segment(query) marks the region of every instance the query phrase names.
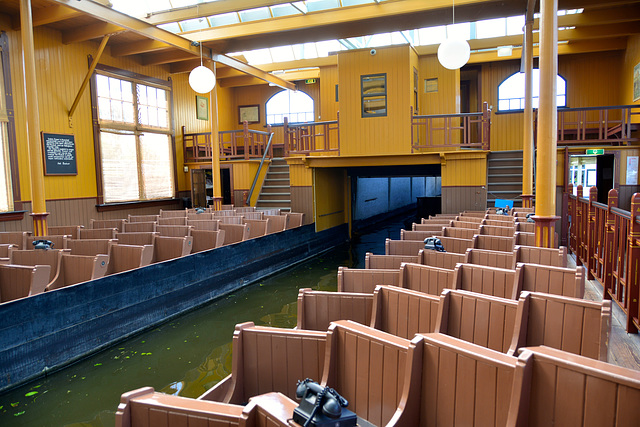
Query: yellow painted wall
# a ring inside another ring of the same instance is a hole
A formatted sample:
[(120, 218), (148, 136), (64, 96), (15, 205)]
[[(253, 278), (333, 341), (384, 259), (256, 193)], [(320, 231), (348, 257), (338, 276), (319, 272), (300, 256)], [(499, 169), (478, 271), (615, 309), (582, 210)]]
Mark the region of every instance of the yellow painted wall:
[(308, 167), (301, 163), (293, 163), (289, 162), (289, 168), (290, 186), (313, 186), (313, 180), (312, 169)]
[(486, 185), (487, 169), (486, 153), (480, 152), (472, 153), (474, 152), (457, 152), (455, 153), (446, 153), (441, 158), (441, 175), (442, 179), (441, 184), (444, 187), (457, 186), (479, 186)]
[[(443, 67), (438, 61), (436, 55), (419, 56), (419, 115), (438, 114), (448, 114), (460, 112), (460, 70), (449, 70)], [(438, 91), (434, 93), (425, 93), (425, 80), (438, 78)]]
[[(320, 121), (325, 121), (336, 120), (337, 116), (339, 103), (335, 100), (335, 88), (338, 83), (338, 69), (337, 65), (320, 68), (319, 86), (320, 92)], [(341, 91), (339, 87), (337, 91)]]
[[(635, 35), (633, 36), (629, 36), (627, 42), (627, 48), (624, 55), (624, 59), (622, 67), (621, 82), (620, 88), (621, 92), (621, 103), (626, 105), (635, 104), (640, 104), (640, 99), (633, 101), (633, 75), (634, 67), (640, 63), (640, 35)], [(640, 122), (640, 117), (635, 115), (634, 120), (636, 122)]]
[[(338, 69), (340, 92), (339, 96), (340, 126), (340, 147), (341, 155), (393, 154), (410, 152), (410, 88), (413, 82), (409, 78), (410, 63), (409, 56), (410, 47), (406, 45), (377, 48), (377, 55), (371, 55), (369, 49), (338, 52)], [(387, 73), (387, 116), (361, 118), (361, 75)]]
[(316, 231), (320, 231), (346, 223), (348, 220), (348, 204), (345, 199), (348, 178), (345, 169), (337, 168), (323, 169), (325, 168), (314, 168), (313, 172), (315, 192), (314, 197)]

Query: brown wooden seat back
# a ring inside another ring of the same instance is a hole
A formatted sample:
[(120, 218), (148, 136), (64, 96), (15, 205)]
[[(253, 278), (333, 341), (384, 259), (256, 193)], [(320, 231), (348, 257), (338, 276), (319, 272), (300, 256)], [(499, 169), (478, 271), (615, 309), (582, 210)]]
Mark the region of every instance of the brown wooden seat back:
[(117, 233), (116, 236), (119, 244), (134, 245), (153, 245), (154, 243), (155, 237), (159, 235), (157, 232), (137, 232), (133, 233)]
[(244, 223), (248, 225), (248, 237), (249, 239), (263, 236), (267, 234), (268, 226), (270, 219), (262, 220), (252, 220), (244, 218)]
[(416, 231), (400, 230), (400, 240), (417, 241), (424, 241), (424, 239), (435, 236), (442, 236), (442, 230), (438, 231)]
[[(78, 234), (80, 229), (85, 227), (81, 225), (76, 225), (74, 226), (48, 226), (48, 231), (49, 235), (68, 235), (72, 239), (78, 239)], [(110, 228), (109, 226), (105, 228)]]
[(111, 245), (116, 244), (118, 240), (112, 239), (71, 239), (67, 241), (67, 247), (73, 255), (88, 255), (88, 256), (100, 254), (108, 255), (110, 250)]
[(242, 215), (243, 216), (245, 220), (263, 220), (264, 218), (264, 213), (260, 211), (254, 211), (252, 212), (243, 212)]
[(372, 269), (353, 269), (342, 266), (338, 268), (337, 283), (337, 288), (338, 292), (373, 293), (377, 285), (388, 285), (399, 286), (400, 270)]
[[(451, 216), (453, 217), (442, 218), (422, 219), (420, 224), (423, 225), (432, 225), (451, 226), (451, 222), (455, 220), (456, 220), (456, 216)], [(418, 231), (420, 230), (415, 230)]]
[(201, 213), (188, 213), (187, 216), (187, 221), (195, 220), (198, 221), (207, 220), (211, 220), (215, 219), (213, 213), (205, 212)]
[(467, 250), (466, 255), (465, 263), (480, 265), (505, 269), (515, 270), (516, 266), (516, 258), (514, 252), (505, 252), (471, 248)]
[(519, 291), (518, 282), (516, 278), (517, 271), (472, 264), (460, 264), (456, 266), (454, 280), (455, 289), (459, 289), (474, 292), (510, 299), (517, 299), (519, 295)]
[(305, 330), (327, 331), (331, 322), (339, 320), (352, 320), (362, 324), (369, 324), (371, 321), (374, 295), (370, 293), (355, 293), (314, 291), (308, 288), (304, 288), (299, 290), (297, 302), (297, 328)]
[(489, 220), (508, 221), (512, 223), (516, 222), (515, 221), (514, 217), (507, 215), (499, 215), (494, 213), (492, 214), (486, 214), (485, 219)]
[(132, 222), (130, 223), (123, 223), (123, 232), (129, 233), (136, 232), (157, 232), (157, 222)]
[(440, 297), (440, 310), (438, 314), (438, 320), (435, 327), (435, 332), (446, 334), (480, 346), (504, 353), (508, 353), (512, 342), (517, 322), (518, 302), (516, 301), (477, 293), (458, 290), (445, 289)]
[[(220, 208), (222, 211), (231, 210), (233, 211), (234, 209), (234, 205), (232, 204), (222, 204)], [(221, 212), (219, 211), (212, 211), (215, 212)]]
[(269, 234), (286, 230), (286, 215), (270, 215), (266, 214), (262, 218), (270, 220), (269, 225), (267, 232)]
[(187, 222), (187, 225), (192, 226), (194, 230), (200, 230), (217, 231), (219, 228), (220, 220), (212, 220), (214, 219), (209, 220), (205, 219), (201, 220), (200, 219), (194, 220), (189, 219)]
[(289, 212), (291, 213), (285, 213), (286, 219), (286, 229), (290, 229), (302, 226), (303, 225), (304, 217), (304, 213)]
[(187, 218), (185, 217), (165, 217), (167, 218), (160, 217), (157, 222), (158, 226), (186, 226), (187, 224)]
[(248, 226), (245, 224), (231, 224), (219, 223), (219, 229), (225, 232), (224, 237), (224, 243), (225, 245), (237, 243), (248, 239), (249, 233)]
[(404, 263), (400, 269), (400, 287), (436, 296), (439, 296), (443, 289), (453, 287), (453, 283), (454, 271), (442, 268), (412, 263)]
[(16, 250), (12, 251), (10, 264), (33, 266), (40, 265), (46, 265), (50, 266), (50, 274), (48, 279), (47, 286), (54, 284), (58, 280), (61, 267), (62, 257), (63, 253), (70, 252), (67, 250), (49, 249), (51, 250)]
[(418, 256), (408, 255), (377, 255), (367, 252), (365, 255), (365, 269), (399, 269), (403, 262), (419, 263)]
[(192, 237), (189, 236), (181, 237), (157, 236), (154, 241), (154, 262), (159, 262), (181, 257), (190, 254), (192, 250)]
[(628, 369), (547, 347), (527, 347), (519, 356), (519, 365), (513, 386), (514, 394), (511, 400), (508, 420), (505, 425), (511, 427), (588, 426), (608, 427), (637, 426), (640, 419), (640, 371)]
[(418, 333), (426, 333), (435, 331), (439, 302), (439, 297), (401, 288), (390, 286), (379, 286), (374, 290), (372, 315), (370, 326), (391, 334), (411, 340)]
[(519, 270), (519, 287), (520, 291), (540, 292), (577, 298), (584, 298), (585, 280), (583, 269), (580, 267), (573, 268), (575, 269), (533, 264), (529, 264), (517, 263), (516, 270)]
[(273, 208), (269, 209), (260, 209), (260, 212), (263, 212), (264, 215), (268, 215), (279, 216), (281, 215), (281, 210), (276, 208)]
[[(116, 228), (119, 232), (123, 232), (123, 224), (127, 221), (124, 219), (119, 219), (103, 220), (91, 219), (89, 228), (93, 229)], [(78, 237), (74, 237), (75, 239), (80, 238)]]
[(109, 263), (107, 271), (107, 274), (113, 274), (130, 270), (151, 264), (153, 260), (153, 245), (132, 245), (118, 244), (111, 246), (109, 256)]
[(243, 224), (243, 217), (241, 216), (219, 216), (215, 218), (221, 223), (219, 224)]
[(515, 243), (516, 245), (525, 246), (536, 246), (535, 239), (535, 235), (534, 233), (522, 232), (516, 232), (515, 235)]
[(474, 242), (473, 248), (480, 249), (490, 250), (494, 251), (513, 252), (515, 244), (515, 237), (506, 237), (487, 235), (477, 235)]
[(156, 230), (160, 236), (179, 237), (190, 236), (192, 228), (191, 226), (183, 225), (157, 225)]
[(57, 249), (68, 249), (68, 241), (71, 236), (63, 235), (48, 235), (46, 236), (39, 236), (36, 238), (29, 239), (31, 244), (30, 248), (34, 248), (33, 242), (40, 239), (45, 240), (52, 242), (52, 248)]
[(28, 266), (22, 265), (0, 265), (0, 301), (2, 303), (44, 292), (45, 288), (49, 282), (51, 266), (47, 265)]
[(213, 211), (214, 218), (216, 218), (226, 216), (242, 216), (236, 214), (235, 210), (231, 209), (227, 209), (229, 210), (221, 210)]
[(507, 237), (513, 237), (515, 232), (515, 227), (513, 226), (509, 227), (501, 226), (485, 225), (480, 226), (480, 232), (479, 234), (483, 235), (487, 235)]
[(255, 212), (256, 210), (256, 208), (251, 206), (246, 206), (244, 207), (238, 207), (234, 208), (234, 210), (236, 213), (237, 214), (241, 214)]
[(427, 265), (440, 268), (448, 269), (453, 271), (458, 263), (464, 263), (466, 258), (465, 254), (450, 252), (440, 252), (432, 250), (426, 250), (424, 249), (419, 252), (419, 264)]
[(19, 250), (25, 250), (31, 248), (31, 240), (29, 240), (32, 233), (28, 231), (23, 231), (19, 232), (0, 232), (0, 244), (11, 244), (15, 246)]
[(18, 248), (14, 245), (10, 244), (0, 244), (0, 264), (8, 264), (10, 261), (10, 254), (12, 251), (17, 249)]
[(504, 227), (508, 227), (512, 228), (516, 226), (512, 220), (505, 221), (499, 220), (486, 219), (484, 220), (483, 221), (483, 225), (494, 226)]
[(478, 234), (478, 231), (475, 229), (464, 228), (454, 227), (444, 227), (443, 230), (442, 236), (449, 237), (464, 239), (472, 239), (475, 234)]
[(465, 254), (468, 248), (473, 247), (474, 243), (474, 239), (464, 239), (452, 237), (440, 237), (440, 241), (447, 252), (459, 253), (460, 254)]
[(62, 257), (61, 268), (58, 281), (48, 285), (46, 289), (48, 291), (100, 278), (106, 275), (109, 259), (108, 255), (104, 254), (91, 256), (79, 255), (72, 255), (66, 252)]
[(224, 230), (211, 231), (207, 230), (192, 230), (191, 235), (193, 239), (193, 247), (192, 251), (193, 253), (216, 248), (224, 245), (224, 238), (225, 234)]
[(419, 336), (411, 341), (350, 321), (339, 321), (331, 324), (327, 338), (326, 360), (321, 385), (332, 387), (348, 400), (350, 409), (360, 417), (375, 425), (382, 426), (388, 424), (399, 408), (406, 406), (415, 407), (419, 399), (418, 392), (408, 397), (409, 401), (403, 400), (403, 391), (405, 387), (417, 387), (420, 382), (420, 362), (422, 358), (422, 338)]
[(117, 232), (117, 228), (105, 228), (103, 229), (80, 229), (78, 235), (78, 239), (114, 239)]
[(456, 220), (458, 221), (470, 223), (475, 223), (479, 225), (483, 223), (485, 218), (481, 217), (463, 215), (459, 215)]
[(159, 215), (128, 215), (128, 217), (127, 222), (131, 223), (136, 222), (157, 222)]
[(514, 250), (516, 262), (536, 264), (546, 265), (550, 266), (567, 267), (567, 248), (563, 246), (557, 249), (555, 248), (545, 248), (530, 246), (516, 246)]
[(451, 224), (452, 227), (461, 228), (465, 228), (475, 230), (479, 230), (480, 225), (479, 223), (471, 222), (466, 222), (462, 221), (454, 220)]
[(566, 297), (542, 293), (535, 293), (523, 292), (518, 303), (518, 317), (517, 334), (511, 345), (510, 354), (516, 355), (519, 348), (533, 346), (543, 345), (598, 360), (607, 361), (609, 336), (611, 328), (611, 301), (594, 302), (582, 299)]
[(421, 241), (399, 240), (392, 240), (387, 238), (385, 242), (385, 255), (410, 255), (414, 256), (418, 255), (419, 251), (424, 248), (424, 243)]
[(187, 211), (183, 209), (179, 210), (163, 210), (161, 209), (159, 213), (159, 219), (176, 218), (185, 218), (187, 214)]
[(517, 222), (516, 225), (516, 230), (520, 232), (534, 233), (535, 231), (535, 223), (527, 222)]
[(442, 228), (449, 225), (450, 224), (418, 224), (414, 223), (412, 226), (412, 231), (419, 231), (437, 233), (437, 235), (442, 235)]

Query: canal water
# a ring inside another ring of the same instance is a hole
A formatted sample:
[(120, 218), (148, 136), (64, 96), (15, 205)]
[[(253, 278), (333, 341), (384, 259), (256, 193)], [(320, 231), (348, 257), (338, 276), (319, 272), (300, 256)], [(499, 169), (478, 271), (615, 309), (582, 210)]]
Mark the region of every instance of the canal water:
[(0, 426), (50, 426), (91, 427), (114, 426), (115, 413), (122, 393), (145, 386), (152, 386), (157, 391), (180, 396), (195, 398), (231, 373), (231, 344), (234, 328), (237, 323), (251, 321), (258, 325), (293, 328), (296, 324), (298, 288), (333, 291), (337, 288), (337, 266), (364, 268), (365, 252), (383, 254), (385, 238), (399, 239), (400, 229), (409, 227), (414, 217), (397, 217), (356, 234), (351, 242), (217, 300), (205, 306), (143, 333), (48, 376), (0, 395)]

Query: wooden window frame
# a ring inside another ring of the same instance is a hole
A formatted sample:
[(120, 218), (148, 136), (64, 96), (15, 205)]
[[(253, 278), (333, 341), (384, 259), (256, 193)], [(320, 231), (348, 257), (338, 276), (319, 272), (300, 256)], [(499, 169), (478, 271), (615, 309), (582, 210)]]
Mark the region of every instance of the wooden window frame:
[[(374, 74), (360, 75), (361, 85), (361, 118), (386, 117), (388, 113), (388, 106), (387, 73), (378, 73)], [(364, 94), (364, 82), (365, 78), (371, 78), (373, 77), (384, 77), (384, 92), (368, 94)], [(384, 95), (384, 100), (385, 106), (384, 111), (386, 112), (379, 114), (365, 113), (365, 100), (368, 98), (379, 97)]]

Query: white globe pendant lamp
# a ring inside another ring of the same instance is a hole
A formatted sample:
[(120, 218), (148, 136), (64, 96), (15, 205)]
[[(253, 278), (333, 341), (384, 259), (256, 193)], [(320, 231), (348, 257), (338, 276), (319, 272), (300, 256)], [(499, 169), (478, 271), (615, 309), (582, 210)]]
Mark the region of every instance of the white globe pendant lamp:
[[(452, 37), (448, 37), (445, 41), (441, 43), (438, 48), (437, 55), (439, 61), (443, 67), (452, 70), (459, 69), (467, 63), (470, 57), (470, 47), (467, 40)], [(453, 0), (452, 9), (452, 26), (455, 22), (454, 0)]]
[(201, 94), (205, 94), (210, 92), (214, 87), (216, 83), (216, 79), (214, 74), (212, 70), (202, 65), (195, 67), (190, 73), (189, 76), (189, 84), (194, 91)]

